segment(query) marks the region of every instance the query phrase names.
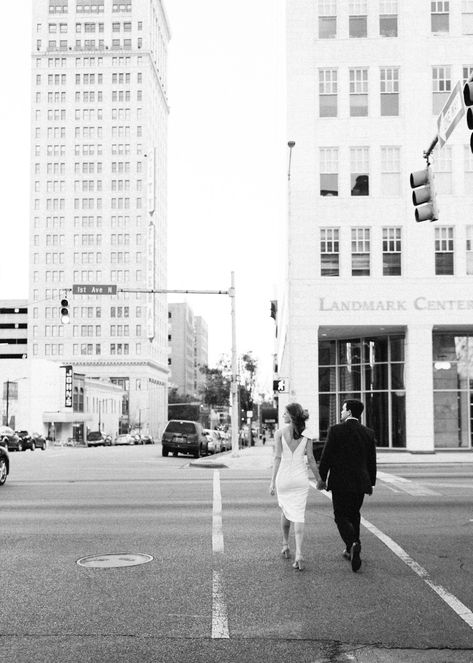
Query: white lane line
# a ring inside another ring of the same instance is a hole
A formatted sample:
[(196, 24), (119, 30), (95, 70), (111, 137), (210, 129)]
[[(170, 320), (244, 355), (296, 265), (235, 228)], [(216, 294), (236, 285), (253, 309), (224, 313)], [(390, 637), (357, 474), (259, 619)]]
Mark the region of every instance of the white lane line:
[[(473, 630), (473, 612), (456, 597), (442, 586), (437, 584), (432, 581), (427, 570), (410, 557), (408, 553), (402, 548), (392, 539), (367, 520), (362, 517), (360, 523), (381, 541), (413, 571)], [(331, 500), (332, 496), (326, 491), (319, 491), (324, 495)], [(313, 488), (316, 489), (316, 483), (309, 481)]]
[(229, 637), (228, 620), (227, 609), (224, 596), (222, 575), (220, 571), (213, 570), (212, 606), (212, 639), (228, 639)]
[(222, 506), (220, 484), (220, 474), (218, 470), (215, 470), (213, 477), (213, 508), (212, 531), (212, 548), (214, 553), (223, 553), (224, 551), (223, 531), (222, 520)]
[(389, 485), (394, 486), (402, 491), (414, 496), (440, 495), (441, 494), (421, 485), (399, 476), (384, 472), (378, 471), (377, 476), (380, 480)]
[[(211, 635), (212, 639), (229, 639), (228, 616), (224, 590), (223, 574), (221, 568), (214, 568), (212, 574), (212, 631)], [(214, 563), (224, 551), (224, 547), (222, 517), (222, 504), (220, 484), (220, 474), (218, 470), (214, 470), (213, 477), (213, 507), (212, 530), (212, 548), (214, 556)]]

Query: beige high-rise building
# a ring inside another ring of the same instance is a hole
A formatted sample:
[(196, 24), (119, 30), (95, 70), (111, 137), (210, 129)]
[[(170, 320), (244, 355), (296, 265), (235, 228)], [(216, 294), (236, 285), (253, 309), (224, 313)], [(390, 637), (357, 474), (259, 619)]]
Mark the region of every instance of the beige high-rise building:
[[(35, 0), (33, 7), (32, 62), (32, 128), (29, 344), (32, 358), (45, 358), (74, 366), (74, 370), (91, 377), (109, 378), (127, 390), (120, 427), (124, 430), (140, 421), (142, 429), (157, 435), (167, 418), (167, 308), (165, 295), (123, 292), (119, 289), (166, 288), (166, 222), (167, 144), (167, 51), (170, 34), (165, 10), (160, 0)], [(93, 285), (116, 285), (117, 295), (77, 294), (77, 285), (85, 285), (87, 294)], [(62, 324), (59, 312), (61, 298), (69, 300), (70, 324)]]
[(208, 365), (208, 331), (206, 321), (199, 316), (195, 316), (190, 306), (186, 303), (169, 303), (169, 322), (168, 330), (169, 350), (170, 386), (178, 390), (179, 394), (194, 396), (198, 396), (200, 387), (205, 383), (205, 377), (200, 371), (200, 366)]
[(329, 426), (338, 421), (344, 398), (359, 397), (366, 405), (362, 421), (375, 430), (380, 447), (430, 453), (437, 449), (473, 449), (473, 337), (471, 288), (473, 281), (473, 160), (465, 116), (443, 145), (440, 140), (431, 156), (440, 213), (437, 222), (415, 222), (409, 174), (426, 167), (423, 155), (437, 134), (439, 113), (458, 84), (460, 90), (473, 69), (473, 2), (413, 2), (409, 0), (287, 0), (287, 41), (288, 141), (294, 141), (290, 163), (287, 297), (278, 306), (279, 375), (289, 387), (279, 398), (281, 409), (290, 399), (299, 401), (310, 410), (310, 422), (316, 436), (325, 439)]

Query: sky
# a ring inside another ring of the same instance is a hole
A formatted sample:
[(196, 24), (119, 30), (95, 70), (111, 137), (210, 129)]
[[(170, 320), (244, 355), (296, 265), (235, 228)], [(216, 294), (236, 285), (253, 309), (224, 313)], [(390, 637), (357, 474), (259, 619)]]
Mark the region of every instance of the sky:
[[(229, 289), (232, 270), (236, 279), (237, 354), (252, 352), (260, 367), (260, 390), (271, 388), (271, 369), (274, 344), (274, 323), (269, 316), (270, 300), (275, 298), (284, 273), (285, 188), (287, 181), (287, 148), (285, 106), (284, 0), (199, 0), (166, 0), (165, 7), (171, 31), (168, 53), (168, 96), (170, 104), (168, 144), (168, 289), (216, 290)], [(4, 24), (17, 26), (0, 41), (0, 63), (4, 95), (0, 109), (0, 125), (3, 129), (0, 165), (0, 194), (2, 213), (0, 224), (0, 245), (3, 249), (0, 264), (0, 299), (28, 297), (28, 238), (30, 183), (30, 129), (31, 19), (29, 0), (5, 5)], [(222, 355), (231, 355), (230, 297), (223, 295), (175, 295), (168, 295), (168, 302), (187, 301), (196, 315), (201, 315), (209, 326), (209, 364), (214, 366)]]

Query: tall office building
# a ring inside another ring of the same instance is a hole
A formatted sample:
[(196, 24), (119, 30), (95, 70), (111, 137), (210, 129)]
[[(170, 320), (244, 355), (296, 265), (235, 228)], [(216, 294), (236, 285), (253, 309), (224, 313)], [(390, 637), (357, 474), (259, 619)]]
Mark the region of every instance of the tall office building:
[[(123, 289), (166, 288), (166, 204), (168, 99), (167, 94), (167, 54), (169, 26), (161, 0), (36, 0), (33, 4), (31, 216), (29, 343), (32, 357), (56, 360), (87, 376), (107, 378), (127, 389), (121, 424), (122, 431), (140, 421), (155, 435), (166, 420), (167, 392), (167, 308), (165, 295), (119, 292)], [(73, 294), (73, 285), (103, 285), (117, 285), (117, 295)], [(61, 298), (69, 300), (70, 324), (61, 324), (59, 310)]]
[(168, 328), (170, 381), (170, 386), (175, 389), (181, 394), (198, 397), (201, 388), (205, 383), (205, 376), (200, 371), (200, 367), (208, 365), (208, 329), (205, 320), (199, 316), (194, 316), (193, 309), (186, 303), (170, 303), (168, 316), (169, 322)]
[(413, 2), (409, 0), (287, 0), (287, 38), (288, 140), (296, 142), (291, 150), (289, 192), (289, 253), (288, 296), (279, 308), (279, 376), (288, 379), (289, 389), (278, 401), (299, 400), (310, 410), (312, 426), (323, 440), (330, 425), (338, 421), (343, 399), (350, 395), (362, 399), (367, 407), (362, 420), (375, 430), (380, 447), (424, 452), (448, 448), (471, 449), (473, 432), (473, 295), (473, 159), (464, 117), (442, 147), (439, 142), (432, 155), (440, 214), (437, 222), (416, 223), (408, 175), (427, 166), (423, 155), (437, 134), (439, 113), (458, 82), (460, 90), (473, 68), (473, 2)]

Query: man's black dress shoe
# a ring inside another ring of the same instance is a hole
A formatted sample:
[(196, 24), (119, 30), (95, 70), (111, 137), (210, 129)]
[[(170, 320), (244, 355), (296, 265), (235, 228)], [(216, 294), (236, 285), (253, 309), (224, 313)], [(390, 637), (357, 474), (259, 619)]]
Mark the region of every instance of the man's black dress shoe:
[(351, 552), (349, 550), (345, 549), (342, 553), (342, 555), (346, 560), (350, 561), (351, 559)]
[(352, 571), (356, 572), (360, 569), (361, 565), (361, 560), (360, 556), (361, 546), (359, 542), (355, 542), (352, 546), (351, 551), (351, 561)]

